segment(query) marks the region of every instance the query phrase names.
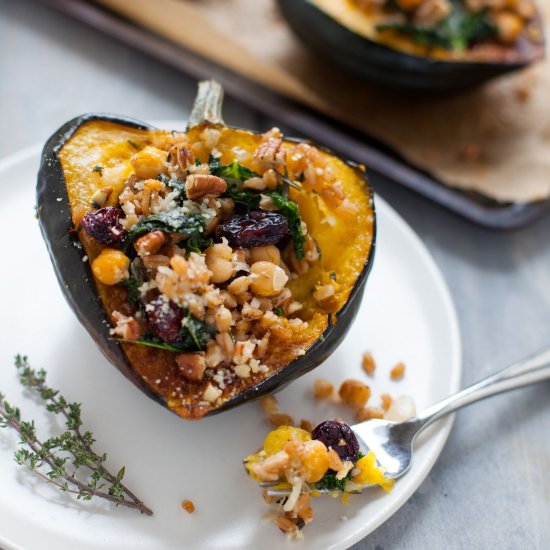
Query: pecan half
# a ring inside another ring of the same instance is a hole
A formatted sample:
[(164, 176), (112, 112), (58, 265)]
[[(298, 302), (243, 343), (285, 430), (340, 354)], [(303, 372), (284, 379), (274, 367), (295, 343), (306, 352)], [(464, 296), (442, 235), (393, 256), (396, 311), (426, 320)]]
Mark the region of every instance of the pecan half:
[(188, 198), (192, 200), (197, 200), (209, 195), (212, 196), (217, 196), (226, 191), (227, 187), (225, 180), (214, 175), (192, 174), (186, 178), (186, 193)]
[(165, 242), (165, 234), (161, 231), (154, 231), (144, 235), (136, 240), (134, 244), (134, 247), (137, 253), (141, 256), (147, 256), (155, 254), (161, 249)]

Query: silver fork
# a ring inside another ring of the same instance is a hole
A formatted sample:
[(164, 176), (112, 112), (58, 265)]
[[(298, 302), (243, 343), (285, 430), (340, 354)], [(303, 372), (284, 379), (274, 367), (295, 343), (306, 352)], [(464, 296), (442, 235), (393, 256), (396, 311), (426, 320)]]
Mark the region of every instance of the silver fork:
[[(402, 476), (410, 469), (413, 457), (413, 445), (418, 435), (429, 425), (447, 415), (461, 408), (489, 397), (550, 378), (550, 348), (526, 358), (431, 406), (415, 417), (405, 421), (397, 422), (380, 419), (373, 419), (351, 426), (364, 450), (373, 450), (378, 462), (386, 471), (386, 477), (396, 479)], [(276, 497), (288, 496), (290, 490), (273, 488), (278, 484), (266, 483), (260, 485), (266, 488), (268, 495)], [(333, 493), (333, 491), (321, 490), (320, 493)]]

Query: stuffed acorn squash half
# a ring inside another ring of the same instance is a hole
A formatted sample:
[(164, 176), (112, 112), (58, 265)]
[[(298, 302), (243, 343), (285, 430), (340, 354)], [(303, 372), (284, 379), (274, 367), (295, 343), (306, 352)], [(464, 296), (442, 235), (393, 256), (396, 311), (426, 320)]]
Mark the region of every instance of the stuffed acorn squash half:
[(375, 230), (373, 198), (362, 167), (353, 165), (310, 143), (283, 139), (277, 128), (262, 134), (224, 126), (220, 115), (222, 90), (216, 82), (202, 82), (187, 132), (160, 130), (130, 119), (94, 114), (73, 119), (52, 136), (44, 148), (37, 189), (39, 221), (60, 285), (71, 307), (109, 360), (142, 391), (185, 419), (195, 419), (227, 409), (278, 388), (319, 365), (337, 348), (356, 314), (373, 259)]
[(397, 87), (425, 90), (454, 90), (478, 84), (501, 74), (524, 67), (544, 56), (544, 40), (541, 20), (534, 0), (278, 0), (282, 13), (298, 36), (324, 56), (368, 80)]

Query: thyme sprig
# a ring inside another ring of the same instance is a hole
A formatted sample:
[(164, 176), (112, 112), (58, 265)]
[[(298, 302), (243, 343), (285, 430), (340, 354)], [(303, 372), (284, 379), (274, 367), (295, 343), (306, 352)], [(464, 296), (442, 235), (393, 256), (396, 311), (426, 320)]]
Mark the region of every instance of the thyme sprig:
[(75, 494), (77, 499), (88, 501), (95, 497), (102, 498), (119, 505), (135, 509), (149, 516), (154, 513), (121, 482), (126, 471), (123, 466), (115, 476), (105, 468), (106, 454), (97, 454), (92, 447), (95, 442), (92, 432), (82, 430), (81, 404), (73, 402), (68, 402), (59, 392), (46, 384), (46, 371), (32, 369), (26, 356), (16, 355), (15, 362), (20, 383), (43, 400), (46, 410), (64, 418), (66, 431), (42, 441), (37, 436), (34, 420), (23, 420), (20, 409), (7, 402), (4, 395), (0, 393), (0, 427), (10, 427), (20, 434), (19, 448), (13, 453), (16, 463), (25, 467), (38, 477), (57, 487), (64, 492)]

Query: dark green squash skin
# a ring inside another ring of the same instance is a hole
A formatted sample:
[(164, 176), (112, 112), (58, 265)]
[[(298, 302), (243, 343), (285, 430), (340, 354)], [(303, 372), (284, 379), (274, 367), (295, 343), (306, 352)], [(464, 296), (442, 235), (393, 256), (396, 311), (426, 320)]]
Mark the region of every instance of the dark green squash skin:
[[(98, 293), (89, 262), (83, 262), (84, 253), (77, 235), (73, 228), (66, 183), (58, 153), (65, 144), (83, 123), (93, 120), (102, 120), (122, 124), (133, 128), (151, 130), (156, 128), (134, 119), (102, 114), (86, 114), (69, 121), (49, 138), (43, 149), (37, 183), (37, 203), (40, 227), (59, 283), (65, 298), (79, 320), (108, 360), (130, 381), (150, 398), (167, 407), (165, 400), (151, 389), (132, 367), (122, 348), (108, 333), (111, 325)], [(342, 341), (356, 316), (374, 259), (376, 240), (376, 216), (372, 189), (361, 170), (365, 183), (365, 192), (370, 196), (373, 212), (373, 235), (368, 257), (344, 307), (332, 316), (334, 320), (303, 356), (290, 363), (267, 379), (235, 396), (219, 407), (208, 412), (206, 416), (217, 414), (281, 388), (320, 365), (333, 353)], [(347, 161), (350, 166), (359, 171), (359, 167), (354, 163)]]
[[(278, 0), (279, 7), (284, 17), (297, 36), (313, 49), (334, 63), (369, 81), (394, 88), (401, 88), (421, 91), (450, 92), (478, 85), (493, 78), (524, 67), (536, 60), (544, 58), (544, 43), (536, 46), (529, 42), (529, 51), (525, 55), (525, 61), (520, 63), (493, 62), (464, 62), (435, 60), (425, 57), (415, 56), (400, 52), (359, 35), (347, 28), (307, 0)], [(519, 44), (518, 48), (528, 48), (527, 44)]]

